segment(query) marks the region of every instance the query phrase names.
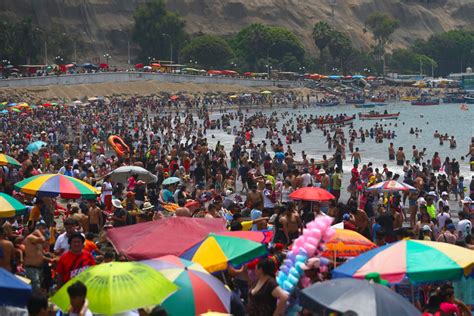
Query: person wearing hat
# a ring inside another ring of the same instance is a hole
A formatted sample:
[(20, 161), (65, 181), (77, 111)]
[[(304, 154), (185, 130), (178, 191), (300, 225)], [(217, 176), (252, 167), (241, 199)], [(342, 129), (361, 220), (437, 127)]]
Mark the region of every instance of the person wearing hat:
[(113, 214), (112, 216), (113, 226), (115, 227), (119, 227), (126, 226), (127, 222), (127, 213), (124, 209), (120, 200), (118, 199), (113, 199), (112, 202), (112, 210)]
[(424, 225), (422, 228), (422, 236), (421, 240), (430, 241), (432, 241), (433, 240), (432, 235), (433, 237), (433, 232), (430, 226), (428, 225)]
[(57, 282), (58, 286), (60, 286), (76, 276), (83, 271), (89, 267), (95, 265), (96, 263), (91, 253), (86, 251), (83, 249), (85, 240), (85, 238), (80, 232), (75, 232), (69, 236), (68, 241), (70, 246), (69, 250), (62, 255), (59, 260), (56, 269), (57, 278)]
[(455, 244), (457, 239), (456, 227), (455, 226), (452, 222), (446, 224), (446, 229), (438, 236), (437, 241), (439, 242), (443, 242), (453, 244)]

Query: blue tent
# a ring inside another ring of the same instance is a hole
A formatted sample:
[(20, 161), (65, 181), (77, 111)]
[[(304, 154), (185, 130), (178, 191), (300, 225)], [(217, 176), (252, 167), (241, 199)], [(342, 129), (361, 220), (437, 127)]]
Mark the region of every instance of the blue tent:
[(83, 64), (79, 67), (86, 68), (92, 68), (90, 69), (95, 68), (99, 68), (98, 66), (90, 63), (85, 63)]
[(31, 295), (31, 286), (23, 282), (16, 277), (11, 273), (0, 267), (0, 305), (8, 306), (25, 307)]

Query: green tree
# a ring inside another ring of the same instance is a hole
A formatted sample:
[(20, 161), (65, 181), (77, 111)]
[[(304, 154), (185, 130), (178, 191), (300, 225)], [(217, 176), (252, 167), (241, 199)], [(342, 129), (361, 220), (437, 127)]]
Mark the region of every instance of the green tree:
[(26, 18), (19, 21), (14, 21), (4, 17), (0, 23), (0, 60), (8, 60), (13, 64), (22, 64), (30, 62), (37, 62), (37, 55), (39, 54), (41, 45), (41, 34), (37, 32), (34, 26), (33, 26), (31, 18)]
[(382, 54), (384, 54), (386, 45), (389, 41), (389, 38), (394, 31), (398, 28), (400, 24), (398, 20), (392, 18), (386, 13), (378, 12), (374, 12), (366, 19), (365, 24), (372, 32), (377, 43), (377, 47), (381, 50)]
[(258, 70), (263, 71), (267, 64), (276, 65), (288, 66), (288, 64), (295, 65), (295, 61), (289, 56), (293, 56), (300, 65), (303, 60), (305, 53), (304, 47), (300, 40), (290, 31), (284, 28), (271, 26), (255, 23), (244, 28), (231, 39), (231, 44), (238, 58), (244, 62), (246, 68), (253, 70)]
[[(173, 47), (182, 46), (176, 44), (182, 43), (186, 40), (187, 36), (184, 30), (185, 22), (177, 13), (167, 11), (163, 0), (151, 0), (139, 6), (134, 14), (134, 26), (132, 36), (133, 40), (140, 46), (139, 60), (144, 61), (149, 57), (168, 60), (170, 57), (170, 43)], [(176, 49), (173, 55), (173, 59), (176, 59), (177, 54)]]
[(407, 73), (412, 74), (419, 73), (420, 67), (420, 63), (429, 69), (433, 66), (434, 70), (439, 66), (434, 60), (427, 56), (422, 54), (418, 54), (411, 49), (395, 49), (390, 56), (388, 64), (391, 69), (398, 72), (403, 73)]
[(195, 38), (182, 49), (181, 53), (185, 61), (186, 60), (193, 60), (197, 61), (199, 65), (205, 67), (206, 69), (211, 68), (217, 69), (218, 68), (228, 68), (232, 59), (234, 58), (234, 54), (229, 44), (220, 37), (212, 35), (202, 35)]
[(324, 60), (323, 59), (324, 49), (329, 46), (330, 43), (332, 39), (332, 37), (334, 30), (327, 22), (321, 21), (314, 25), (312, 35), (315, 44), (318, 48), (320, 52), (320, 59)]

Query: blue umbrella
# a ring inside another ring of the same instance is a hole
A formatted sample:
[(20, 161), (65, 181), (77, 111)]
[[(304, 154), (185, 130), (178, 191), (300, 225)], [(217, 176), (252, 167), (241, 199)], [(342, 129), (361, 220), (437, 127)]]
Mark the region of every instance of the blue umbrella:
[(171, 185), (169, 184), (179, 183), (181, 181), (180, 178), (176, 177), (170, 177), (166, 179), (161, 183), (164, 185)]
[(355, 79), (360, 79), (367, 78), (365, 76), (361, 75), (353, 75), (352, 78)]
[(343, 78), (341, 76), (337, 75), (331, 75), (327, 78), (332, 79), (333, 79), (337, 80)]
[(16, 106), (17, 106), (17, 103), (9, 103), (8, 105), (9, 107)]
[(48, 144), (42, 141), (35, 141), (27, 146), (26, 150), (31, 153), (34, 152), (38, 152), (41, 148), (46, 146)]
[(11, 273), (0, 267), (0, 305), (8, 306), (25, 307), (28, 301), (31, 294), (31, 286), (23, 282)]
[(2, 110), (0, 112), (2, 114), (7, 114), (8, 112), (8, 110), (4, 110), (6, 109)]
[(285, 154), (282, 152), (276, 152), (275, 154), (275, 158), (276, 158), (280, 161), (281, 161), (285, 158)]
[(81, 65), (81, 67), (86, 68), (97, 68), (99, 67), (90, 63), (85, 63)]

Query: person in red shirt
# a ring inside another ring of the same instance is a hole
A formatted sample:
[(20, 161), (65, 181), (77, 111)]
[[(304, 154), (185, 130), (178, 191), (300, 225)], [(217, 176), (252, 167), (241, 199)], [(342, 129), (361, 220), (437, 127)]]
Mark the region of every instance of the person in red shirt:
[(56, 270), (57, 276), (57, 282), (59, 286), (65, 283), (89, 267), (95, 265), (96, 263), (91, 253), (83, 250), (85, 240), (84, 236), (80, 232), (76, 232), (69, 237), (69, 241), (70, 249), (60, 257)]

